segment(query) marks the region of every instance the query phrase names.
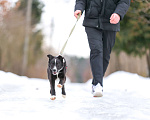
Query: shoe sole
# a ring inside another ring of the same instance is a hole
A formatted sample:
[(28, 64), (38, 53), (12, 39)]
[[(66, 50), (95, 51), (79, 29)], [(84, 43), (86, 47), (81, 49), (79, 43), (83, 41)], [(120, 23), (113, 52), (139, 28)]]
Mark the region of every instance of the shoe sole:
[(102, 97), (104, 95), (100, 92), (94, 92), (93, 95), (93, 97)]

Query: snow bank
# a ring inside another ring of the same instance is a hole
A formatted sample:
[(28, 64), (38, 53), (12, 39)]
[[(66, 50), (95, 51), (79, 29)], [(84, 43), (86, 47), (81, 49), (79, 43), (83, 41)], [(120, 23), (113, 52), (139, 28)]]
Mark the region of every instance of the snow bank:
[(9, 72), (0, 71), (0, 84), (8, 83), (11, 84), (15, 84), (16, 86), (16, 84), (20, 85), (22, 83), (23, 84), (27, 82), (29, 78), (25, 76), (19, 76), (13, 73)]
[[(145, 97), (150, 97), (149, 90), (150, 92), (150, 86), (149, 88), (150, 83), (150, 79), (149, 78), (145, 78), (137, 74), (121, 71), (117, 71), (119, 72), (115, 72), (108, 76), (109, 77), (104, 78), (104, 91), (111, 90), (116, 90), (121, 91), (121, 90), (129, 92), (135, 92)], [(37, 83), (40, 83), (38, 84), (39, 88), (41, 83), (42, 84), (41, 79), (33, 78), (29, 78), (25, 76), (19, 76), (15, 74), (8, 72), (6, 72), (0, 71), (0, 83), (1, 85), (5, 84), (14, 85), (28, 85), (29, 87), (29, 82), (31, 83), (32, 81), (31, 87), (33, 86), (37, 86)], [(91, 90), (91, 84), (92, 80), (89, 80), (86, 84), (89, 91)], [(67, 77), (67, 83), (70, 83), (70, 81)], [(36, 85), (34, 85), (36, 80), (37, 81)]]
[[(44, 80), (46, 79), (33, 78), (29, 78), (25, 76), (20, 76), (10, 72), (5, 72), (0, 70), (0, 83), (1, 85), (5, 83), (8, 83), (14, 85), (19, 85), (26, 84), (30, 81), (29, 80), (35, 81), (39, 80), (38, 81)], [(66, 83), (70, 83), (70, 79), (68, 78), (67, 77)]]
[[(150, 94), (149, 93), (150, 89), (149, 84), (150, 86), (150, 79), (148, 78), (143, 77), (138, 75), (138, 74), (126, 72), (124, 71), (117, 71), (119, 72), (115, 72), (108, 76), (104, 78), (104, 84), (103, 82), (104, 87), (104, 91), (111, 90), (109, 89), (116, 90), (121, 91), (121, 90), (129, 92), (135, 92), (141, 95), (141, 96), (148, 97), (150, 98)], [(91, 85), (92, 80), (90, 80), (85, 84)]]
[(148, 95), (149, 90), (150, 92), (150, 86), (149, 88), (150, 83), (150, 79), (149, 78), (145, 78), (140, 76), (137, 74), (130, 73), (122, 71), (117, 71), (119, 72), (116, 72), (112, 74), (105, 78), (105, 80), (104, 84), (106, 84), (106, 88), (121, 89), (123, 89), (129, 91), (136, 91), (143, 94)]

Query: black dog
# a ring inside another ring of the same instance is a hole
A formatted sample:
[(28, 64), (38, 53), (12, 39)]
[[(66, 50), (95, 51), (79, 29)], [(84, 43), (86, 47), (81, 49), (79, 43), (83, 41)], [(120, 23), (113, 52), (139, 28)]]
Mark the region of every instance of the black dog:
[(51, 88), (50, 90), (51, 98), (49, 99), (54, 100), (56, 99), (55, 85), (55, 81), (58, 77), (60, 79), (59, 84), (58, 83), (57, 87), (62, 88), (62, 97), (64, 97), (65, 99), (66, 95), (64, 84), (66, 80), (66, 60), (60, 55), (57, 57), (55, 57), (49, 54), (49, 55), (46, 56), (49, 58), (49, 59), (47, 71), (48, 75), (48, 78), (50, 82), (50, 88)]

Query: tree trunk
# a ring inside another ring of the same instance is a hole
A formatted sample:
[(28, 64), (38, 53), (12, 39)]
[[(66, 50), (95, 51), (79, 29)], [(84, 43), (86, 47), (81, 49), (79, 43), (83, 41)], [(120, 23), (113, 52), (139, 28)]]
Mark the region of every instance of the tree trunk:
[(120, 65), (121, 67), (120, 62), (119, 55), (116, 55), (116, 60), (115, 64), (116, 62), (115, 68), (116, 66), (116, 71), (122, 70), (121, 69)]
[(26, 71), (28, 62), (28, 56), (29, 42), (30, 29), (31, 19), (32, 5), (32, 0), (28, 0), (27, 5), (26, 20), (25, 36), (24, 49), (23, 61), (22, 68), (22, 75), (24, 75)]
[(150, 77), (150, 49), (149, 49), (146, 54), (147, 59), (148, 71), (148, 77)]

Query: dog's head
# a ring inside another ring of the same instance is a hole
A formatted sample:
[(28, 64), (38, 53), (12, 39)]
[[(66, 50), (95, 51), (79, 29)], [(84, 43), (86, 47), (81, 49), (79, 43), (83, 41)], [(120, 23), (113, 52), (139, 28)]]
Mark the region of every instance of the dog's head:
[(66, 65), (66, 61), (65, 61), (64, 57), (63, 57), (60, 55), (56, 57), (53, 56), (49, 54), (49, 55), (46, 56), (49, 58), (49, 65), (48, 65), (50, 69), (51, 70), (53, 75), (55, 75), (59, 74), (60, 71), (64, 69)]

